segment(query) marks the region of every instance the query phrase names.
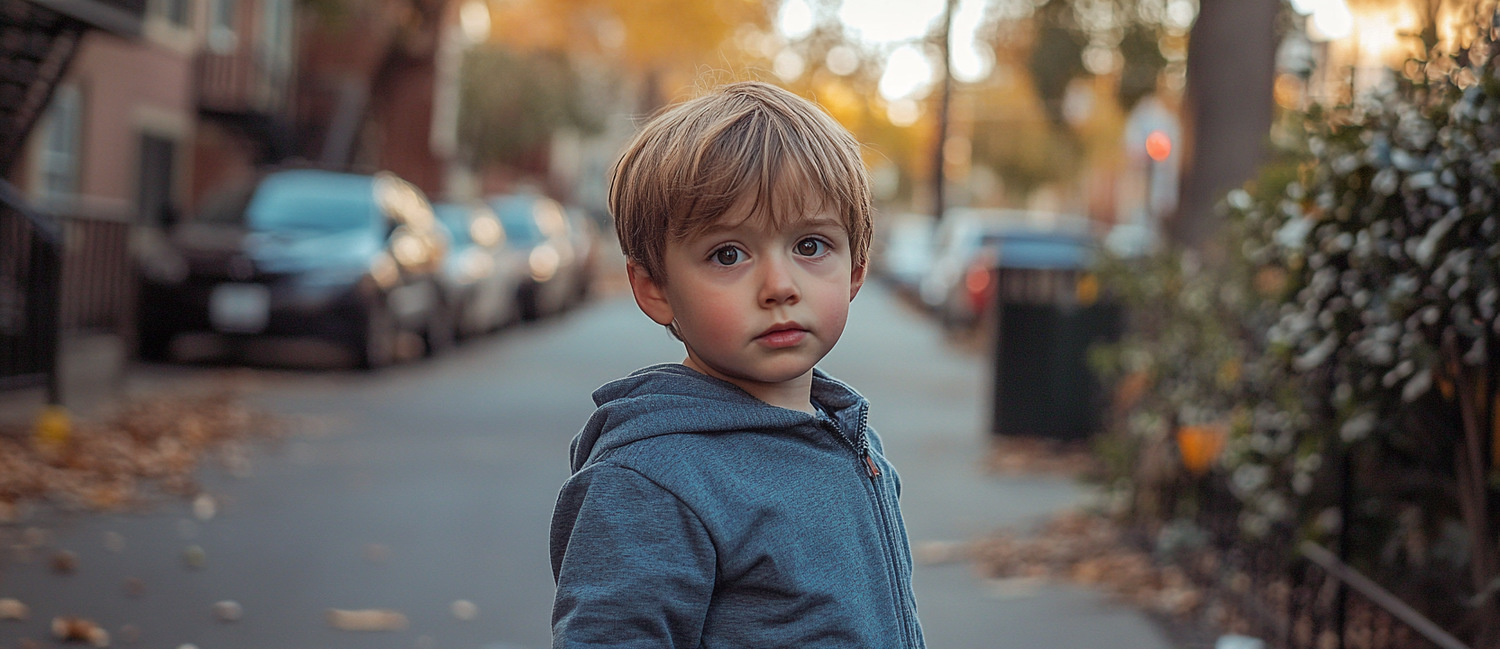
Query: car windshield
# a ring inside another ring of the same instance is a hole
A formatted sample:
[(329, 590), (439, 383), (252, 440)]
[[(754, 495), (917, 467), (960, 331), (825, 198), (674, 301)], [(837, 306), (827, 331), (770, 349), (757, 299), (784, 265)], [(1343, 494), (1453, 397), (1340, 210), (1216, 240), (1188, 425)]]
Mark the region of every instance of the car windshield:
[(510, 197), (493, 200), (491, 206), (499, 217), (508, 239), (518, 246), (529, 247), (540, 243), (544, 237), (535, 217), (533, 209), (534, 201), (524, 197)]
[(377, 212), (371, 177), (317, 172), (293, 172), (269, 176), (260, 185), (245, 211), (247, 224), (257, 230), (308, 230), (332, 232), (366, 228), (377, 222)]
[(465, 205), (446, 203), (434, 205), (434, 211), (438, 221), (444, 225), (453, 243), (457, 246), (471, 245), (469, 221), (469, 215), (472, 208)]

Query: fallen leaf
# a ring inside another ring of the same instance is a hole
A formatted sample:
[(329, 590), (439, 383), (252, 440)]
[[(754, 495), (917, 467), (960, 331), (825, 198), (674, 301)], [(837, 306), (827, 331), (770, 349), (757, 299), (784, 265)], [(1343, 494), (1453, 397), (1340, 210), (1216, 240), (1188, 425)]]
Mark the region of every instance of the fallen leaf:
[(110, 646), (110, 637), (107, 631), (92, 621), (85, 618), (74, 616), (59, 616), (53, 618), (51, 627), (54, 637), (63, 642), (73, 642), (86, 643), (99, 648)]
[(117, 532), (111, 531), (105, 533), (104, 538), (104, 544), (106, 549), (115, 553), (119, 553), (124, 551), (126, 543), (125, 537)]
[(934, 565), (965, 560), (971, 554), (969, 544), (959, 542), (943, 541), (926, 541), (916, 543), (913, 549), (914, 560), (918, 563), (924, 565)]
[(73, 574), (77, 570), (79, 563), (78, 556), (73, 552), (66, 550), (59, 550), (52, 555), (48, 565), (53, 573), (65, 575)]
[(192, 506), (194, 516), (201, 521), (208, 521), (215, 517), (217, 509), (215, 498), (207, 494), (199, 494), (194, 500)]
[(10, 620), (23, 621), (29, 618), (30, 610), (28, 606), (19, 600), (12, 598), (0, 598), (0, 620)]
[(125, 580), (123, 586), (124, 592), (128, 597), (137, 598), (144, 596), (145, 592), (145, 584), (141, 579), (134, 577), (130, 577)]
[(206, 554), (200, 546), (195, 545), (191, 545), (183, 550), (182, 556), (184, 563), (188, 568), (196, 570), (204, 568), (206, 561)]
[(453, 602), (450, 606), (450, 610), (453, 616), (462, 621), (471, 621), (477, 618), (478, 614), (478, 608), (472, 601), (460, 599)]
[(215, 603), (212, 608), (215, 618), (222, 622), (235, 622), (241, 619), (243, 612), (242, 606), (238, 603), (232, 600), (225, 600)]
[(366, 609), (354, 610), (328, 609), (325, 616), (329, 625), (340, 630), (353, 631), (395, 631), (404, 630), (407, 626), (407, 619), (405, 615), (396, 611), (385, 609)]

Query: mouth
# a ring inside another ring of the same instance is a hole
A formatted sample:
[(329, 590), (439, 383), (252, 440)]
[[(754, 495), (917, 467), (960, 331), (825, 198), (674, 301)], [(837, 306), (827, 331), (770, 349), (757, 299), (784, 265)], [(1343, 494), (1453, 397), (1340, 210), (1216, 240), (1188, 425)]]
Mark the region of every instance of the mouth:
[(782, 348), (794, 346), (801, 342), (808, 335), (808, 331), (796, 322), (775, 324), (756, 337), (755, 341), (772, 348)]

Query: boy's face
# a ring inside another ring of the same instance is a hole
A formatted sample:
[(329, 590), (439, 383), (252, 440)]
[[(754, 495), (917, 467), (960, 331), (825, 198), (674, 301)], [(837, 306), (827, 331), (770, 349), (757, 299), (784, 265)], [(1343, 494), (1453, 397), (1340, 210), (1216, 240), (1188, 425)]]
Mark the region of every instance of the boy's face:
[[(848, 236), (840, 220), (828, 212), (806, 214), (779, 228), (766, 215), (751, 212), (748, 200), (742, 200), (709, 231), (681, 241), (669, 241), (665, 251), (666, 283), (658, 283), (633, 264), (629, 276), (639, 306), (658, 324), (674, 323), (687, 349), (687, 366), (735, 384), (762, 400), (789, 408), (777, 397), (790, 385), (810, 384), (812, 367), (832, 349), (844, 330), (849, 304), (863, 283), (864, 269), (853, 269)], [(806, 404), (797, 401), (795, 407), (806, 410)]]

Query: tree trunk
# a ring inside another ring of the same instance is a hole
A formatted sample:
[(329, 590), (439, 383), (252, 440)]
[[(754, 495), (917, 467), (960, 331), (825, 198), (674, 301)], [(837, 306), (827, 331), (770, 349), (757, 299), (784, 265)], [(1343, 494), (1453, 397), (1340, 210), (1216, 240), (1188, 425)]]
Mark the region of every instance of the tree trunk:
[(1272, 116), (1275, 55), (1277, 40), (1276, 20), (1281, 4), (1275, 0), (1200, 0), (1200, 12), (1190, 34), (1187, 64), (1187, 85), (1184, 115), (1187, 135), (1179, 211), (1169, 225), (1169, 236), (1180, 245), (1201, 249), (1212, 240), (1220, 223), (1214, 207), (1224, 194), (1251, 178), (1264, 157)]

